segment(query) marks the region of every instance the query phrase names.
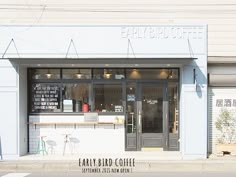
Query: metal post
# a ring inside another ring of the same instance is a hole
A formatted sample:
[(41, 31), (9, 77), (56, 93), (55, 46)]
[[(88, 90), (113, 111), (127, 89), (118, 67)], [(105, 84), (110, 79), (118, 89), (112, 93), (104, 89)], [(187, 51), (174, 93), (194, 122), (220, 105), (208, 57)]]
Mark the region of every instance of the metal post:
[(69, 147), (71, 154), (72, 154), (71, 144), (69, 140), (70, 139), (68, 139), (70, 134), (65, 134), (64, 142), (63, 155), (64, 156), (66, 151), (66, 147), (68, 143)]

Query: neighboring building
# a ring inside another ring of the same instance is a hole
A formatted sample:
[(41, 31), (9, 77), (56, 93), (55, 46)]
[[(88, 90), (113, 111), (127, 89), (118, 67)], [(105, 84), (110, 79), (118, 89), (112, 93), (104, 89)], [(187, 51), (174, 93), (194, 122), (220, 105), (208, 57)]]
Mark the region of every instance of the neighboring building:
[[(37, 146), (40, 136), (44, 136), (48, 147), (55, 153), (62, 153), (66, 134), (73, 145), (73, 151), (88, 152), (99, 152), (104, 151), (121, 152), (127, 150), (137, 151), (152, 148), (158, 150), (173, 151), (179, 151), (183, 158), (206, 158), (208, 153), (214, 152), (215, 137), (214, 121), (217, 115), (216, 104), (217, 99), (229, 100), (234, 108), (234, 89), (235, 83), (231, 81), (235, 77), (236, 47), (235, 41), (236, 35), (235, 13), (236, 2), (228, 1), (221, 2), (212, 0), (168, 2), (164, 1), (126, 1), (120, 0), (115, 2), (105, 1), (72, 1), (35, 1), (26, 5), (25, 1), (2, 2), (0, 34), (1, 38), (0, 45), (1, 62), (0, 67), (0, 92), (1, 96), (0, 109), (1, 116), (0, 123), (0, 132), (3, 156), (7, 158), (15, 158), (28, 152), (33, 153), (37, 151)], [(208, 97), (208, 119), (207, 116), (207, 73), (209, 78)], [(90, 139), (95, 139), (100, 142), (94, 145)], [(97, 121), (104, 124), (97, 126)], [(111, 148), (114, 143), (116, 148)], [(122, 124), (125, 119), (126, 125)], [(93, 114), (84, 113), (88, 111)]]

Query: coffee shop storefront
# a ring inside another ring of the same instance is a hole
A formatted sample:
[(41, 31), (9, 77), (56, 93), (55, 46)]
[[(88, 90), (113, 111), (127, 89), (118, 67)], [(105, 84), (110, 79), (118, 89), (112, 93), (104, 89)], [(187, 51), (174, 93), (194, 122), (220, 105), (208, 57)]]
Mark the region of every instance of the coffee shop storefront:
[[(12, 112), (6, 124), (17, 127), (9, 145), (4, 134), (11, 132), (1, 123), (1, 135), (3, 150), (3, 157), (12, 158), (30, 153), (42, 153), (42, 142), (45, 142), (45, 150), (49, 154), (56, 154), (60, 155), (86, 153), (121, 153), (127, 151), (179, 151), (183, 159), (206, 158), (207, 146), (207, 57), (206, 26), (197, 25), (187, 26), (180, 25), (166, 26), (36, 26), (26, 30), (27, 26), (11, 26), (7, 28), (3, 27), (3, 42), (0, 46), (0, 51), (2, 55), (0, 70), (2, 74), (9, 74), (13, 77), (8, 81), (3, 83), (6, 79), (2, 77), (0, 93), (3, 99), (7, 98), (8, 88), (14, 88), (15, 98), (10, 91), (10, 101), (15, 103), (16, 113)], [(7, 147), (16, 144), (16, 149), (9, 148), (13, 152), (8, 152)], [(9, 110), (5, 102), (1, 101), (0, 105)]]

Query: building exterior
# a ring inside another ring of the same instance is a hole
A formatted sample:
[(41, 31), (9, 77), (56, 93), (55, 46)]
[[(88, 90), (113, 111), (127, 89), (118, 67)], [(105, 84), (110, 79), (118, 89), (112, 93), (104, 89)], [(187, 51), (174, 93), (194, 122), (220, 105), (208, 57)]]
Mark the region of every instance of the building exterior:
[[(156, 1), (124, 1), (120, 0), (115, 2), (101, 1), (51, 1), (37, 1), (26, 3), (22, 1), (2, 2), (1, 21), (1, 35), (0, 50), (1, 58), (0, 81), (1, 105), (0, 114), (8, 118), (1, 118), (0, 130), (2, 153), (6, 159), (15, 158), (24, 154), (37, 152), (38, 141), (43, 138), (51, 152), (59, 154), (70, 152), (63, 149), (66, 145), (64, 138), (68, 139), (73, 147), (71, 151), (78, 153), (110, 151), (114, 153), (128, 151), (144, 151), (149, 148), (166, 151), (178, 151), (184, 159), (206, 158), (208, 153), (214, 153), (217, 139), (217, 132), (214, 126), (220, 108), (216, 107), (216, 100), (229, 98), (233, 109), (234, 87), (235, 49), (235, 12), (236, 4), (232, 1), (219, 2), (214, 0), (200, 1), (188, 1), (184, 0), (176, 2)], [(116, 148), (111, 148), (114, 143)]]

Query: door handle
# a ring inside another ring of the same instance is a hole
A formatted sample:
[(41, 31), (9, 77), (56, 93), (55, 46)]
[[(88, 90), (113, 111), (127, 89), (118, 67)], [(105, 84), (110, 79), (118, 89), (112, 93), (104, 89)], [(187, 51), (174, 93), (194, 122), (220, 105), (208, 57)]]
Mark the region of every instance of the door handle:
[(140, 110), (138, 113), (138, 117), (139, 131), (137, 132), (141, 133), (141, 130), (142, 126), (141, 123), (142, 125), (141, 119), (142, 119), (141, 115), (142, 117), (141, 112)]

